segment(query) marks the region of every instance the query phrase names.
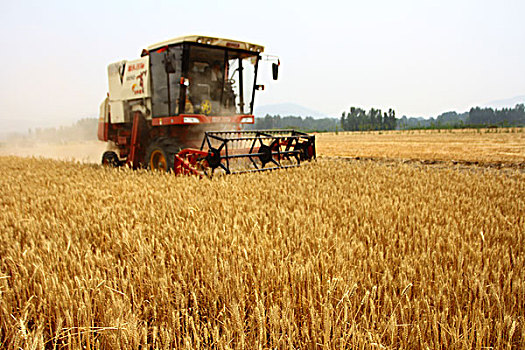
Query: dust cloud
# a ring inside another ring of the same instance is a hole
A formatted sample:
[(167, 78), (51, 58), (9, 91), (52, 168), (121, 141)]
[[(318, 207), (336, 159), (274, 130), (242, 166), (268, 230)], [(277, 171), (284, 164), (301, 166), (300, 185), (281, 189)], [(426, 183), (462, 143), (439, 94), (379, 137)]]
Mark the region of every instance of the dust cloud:
[(100, 163), (102, 155), (106, 148), (106, 142), (92, 141), (90, 142), (85, 142), (61, 144), (43, 143), (20, 144), (8, 143), (4, 142), (0, 143), (0, 156), (40, 157), (60, 160), (77, 161), (85, 163)]
[(62, 160), (77, 161), (85, 163), (100, 163), (102, 154), (106, 148), (106, 143), (97, 140), (97, 119), (93, 118), (89, 118), (80, 120), (71, 126), (55, 128), (50, 128), (29, 130), (26, 134), (14, 134), (8, 135), (5, 139), (0, 141), (0, 156), (41, 157)]

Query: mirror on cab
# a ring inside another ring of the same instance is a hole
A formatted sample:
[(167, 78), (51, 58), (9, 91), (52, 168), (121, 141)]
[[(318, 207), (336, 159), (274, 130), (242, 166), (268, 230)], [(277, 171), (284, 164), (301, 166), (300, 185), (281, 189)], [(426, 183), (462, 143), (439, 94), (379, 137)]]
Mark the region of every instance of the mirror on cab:
[(166, 55), (166, 59), (164, 61), (165, 69), (166, 73), (170, 74), (175, 73), (176, 73), (176, 70), (172, 63)]
[(272, 68), (273, 80), (277, 80), (278, 78), (278, 71), (279, 65), (276, 63), (272, 63)]

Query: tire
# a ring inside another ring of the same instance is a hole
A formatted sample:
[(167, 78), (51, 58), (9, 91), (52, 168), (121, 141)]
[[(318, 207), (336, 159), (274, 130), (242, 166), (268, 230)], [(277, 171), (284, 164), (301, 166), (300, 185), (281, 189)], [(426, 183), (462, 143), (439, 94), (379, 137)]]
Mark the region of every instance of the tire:
[(174, 156), (182, 149), (174, 138), (161, 137), (154, 140), (150, 143), (146, 150), (145, 161), (147, 169), (168, 172), (173, 170), (174, 166)]
[(120, 167), (122, 164), (117, 154), (113, 151), (107, 151), (103, 153), (102, 160), (101, 162), (103, 166), (114, 167)]

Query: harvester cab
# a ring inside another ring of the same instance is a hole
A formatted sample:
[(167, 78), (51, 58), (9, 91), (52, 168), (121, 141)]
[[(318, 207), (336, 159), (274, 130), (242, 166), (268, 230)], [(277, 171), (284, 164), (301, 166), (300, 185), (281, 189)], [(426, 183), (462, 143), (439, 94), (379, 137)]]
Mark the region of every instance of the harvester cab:
[[(173, 171), (179, 174), (212, 174), (216, 170), (228, 173), (255, 171), (297, 166), (303, 161), (315, 158), (315, 136), (291, 130), (270, 131), (254, 130), (243, 130), (246, 125), (254, 124), (253, 108), (256, 90), (262, 90), (265, 86), (257, 84), (257, 74), (264, 50), (263, 46), (233, 40), (201, 36), (185, 36), (154, 44), (143, 50), (140, 58), (129, 61), (119, 61), (108, 66), (109, 94), (101, 105), (98, 132), (98, 139), (108, 142), (108, 149), (103, 155), (101, 163), (114, 166), (128, 165), (134, 168), (145, 167), (156, 170)], [(272, 63), (272, 77), (277, 80), (279, 61), (275, 56), (266, 56)]]

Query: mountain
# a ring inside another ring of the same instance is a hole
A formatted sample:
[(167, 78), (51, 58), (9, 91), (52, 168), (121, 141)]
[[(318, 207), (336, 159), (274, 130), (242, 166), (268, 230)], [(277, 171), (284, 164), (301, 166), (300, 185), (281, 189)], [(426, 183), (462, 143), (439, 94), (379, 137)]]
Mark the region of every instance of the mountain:
[(257, 117), (263, 117), (268, 114), (274, 116), (274, 115), (287, 116), (295, 116), (319, 118), (326, 118), (330, 117), (321, 112), (314, 110), (308, 108), (294, 103), (281, 103), (277, 104), (272, 104), (255, 107), (254, 114)]
[(523, 96), (518, 96), (511, 98), (492, 101), (485, 104), (485, 107), (491, 107), (494, 109), (510, 108), (514, 108), (517, 104), (525, 104), (525, 95), (521, 95)]

